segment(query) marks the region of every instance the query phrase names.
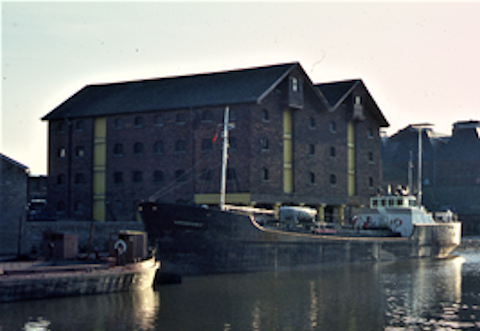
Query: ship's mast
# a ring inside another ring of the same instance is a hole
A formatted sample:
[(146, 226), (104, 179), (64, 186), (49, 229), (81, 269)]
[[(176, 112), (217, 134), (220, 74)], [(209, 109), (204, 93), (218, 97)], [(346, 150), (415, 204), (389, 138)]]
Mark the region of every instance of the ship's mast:
[(422, 148), (422, 130), (425, 128), (432, 126), (432, 124), (427, 123), (424, 123), (420, 124), (415, 124), (411, 125), (412, 128), (417, 129), (418, 133), (418, 167), (417, 188), (417, 206), (421, 208), (422, 202), (422, 193), (423, 195), (422, 188), (422, 157), (423, 153)]
[(225, 209), (226, 185), (226, 175), (228, 159), (228, 150), (229, 144), (228, 140), (229, 122), (229, 106), (226, 106), (224, 114), (223, 135), (222, 133), (223, 139), (222, 164), (221, 180), (220, 195), (220, 204), (219, 206), (221, 210)]

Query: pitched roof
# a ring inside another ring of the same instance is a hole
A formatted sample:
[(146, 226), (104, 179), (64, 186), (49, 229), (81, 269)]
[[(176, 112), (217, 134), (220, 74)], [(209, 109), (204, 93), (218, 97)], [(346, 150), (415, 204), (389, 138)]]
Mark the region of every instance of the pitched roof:
[(25, 170), (29, 169), (28, 167), (19, 162), (12, 159), (1, 153), (0, 154), (0, 159), (2, 159), (12, 164)]
[(298, 62), (214, 73), (143, 80), (105, 84), (87, 85), (44, 117), (43, 120), (55, 120), (53, 119), (112, 115), (120, 113), (128, 113), (211, 106), (255, 102), (259, 101), (281, 81), (294, 67), (300, 67)]
[(381, 127), (388, 127), (389, 124), (365, 85), (361, 79), (355, 79), (353, 80), (349, 80), (325, 83), (315, 84), (315, 87), (319, 90), (320, 94), (327, 106), (331, 110), (335, 110), (353, 91), (356, 87), (361, 86), (367, 93), (370, 100), (373, 105), (373, 108), (370, 108), (373, 116), (378, 122)]

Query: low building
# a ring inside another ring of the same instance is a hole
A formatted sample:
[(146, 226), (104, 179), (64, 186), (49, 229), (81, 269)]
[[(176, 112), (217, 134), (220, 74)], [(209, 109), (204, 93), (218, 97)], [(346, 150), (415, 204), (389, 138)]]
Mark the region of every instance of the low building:
[(10, 256), (18, 254), (20, 248), (19, 246), (21, 229), (25, 222), (26, 216), (26, 209), (28, 201), (27, 194), (28, 167), (0, 153), (0, 256), (5, 255)]
[(44, 117), (49, 126), (48, 185), (48, 207), (62, 219), (110, 221), (127, 221), (137, 219), (136, 207), (139, 201), (152, 200), (213, 205), (219, 203), (221, 163), (221, 128), (226, 106), (230, 112), (229, 121), (235, 126), (229, 133), (229, 154), (227, 174), (227, 203), (274, 207), (281, 205), (307, 205), (317, 208), (321, 219), (343, 220), (351, 207), (365, 205), (381, 183), (380, 144), (379, 129), (388, 123), (361, 80), (314, 85), (298, 62), (270, 66), (195, 75), (86, 86)]

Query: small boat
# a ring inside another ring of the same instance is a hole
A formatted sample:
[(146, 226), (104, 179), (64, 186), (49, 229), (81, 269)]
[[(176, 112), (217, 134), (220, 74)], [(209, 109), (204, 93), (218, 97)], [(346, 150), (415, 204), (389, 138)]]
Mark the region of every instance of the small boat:
[[(115, 256), (97, 261), (45, 261), (11, 262), (0, 263), (0, 302), (5, 302), (58, 297), (110, 293), (124, 291), (140, 291), (152, 287), (158, 269), (160, 264), (154, 256), (142, 258), (138, 255), (132, 259), (130, 257), (136, 255), (128, 253), (135, 247), (128, 247), (126, 243), (129, 240), (119, 239), (110, 245), (116, 248)], [(123, 233), (123, 238), (131, 233)]]

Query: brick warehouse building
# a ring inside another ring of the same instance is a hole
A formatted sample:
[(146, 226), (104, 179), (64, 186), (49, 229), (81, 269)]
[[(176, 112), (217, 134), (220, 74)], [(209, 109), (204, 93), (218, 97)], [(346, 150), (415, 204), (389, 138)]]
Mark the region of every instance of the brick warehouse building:
[(230, 107), (230, 121), (236, 126), (231, 130), (227, 179), (227, 203), (275, 207), (284, 204), (304, 204), (318, 208), (321, 219), (343, 219), (351, 206), (365, 205), (380, 183), (381, 177), (379, 128), (389, 125), (361, 80), (314, 85), (298, 62), (277, 65), (214, 73), (86, 86), (44, 117), (49, 124), (49, 170), (48, 207), (62, 219), (126, 221), (137, 219), (136, 206), (138, 202), (153, 199), (165, 201), (215, 205), (219, 202), (221, 162), (221, 139), (219, 133), (225, 107)]

